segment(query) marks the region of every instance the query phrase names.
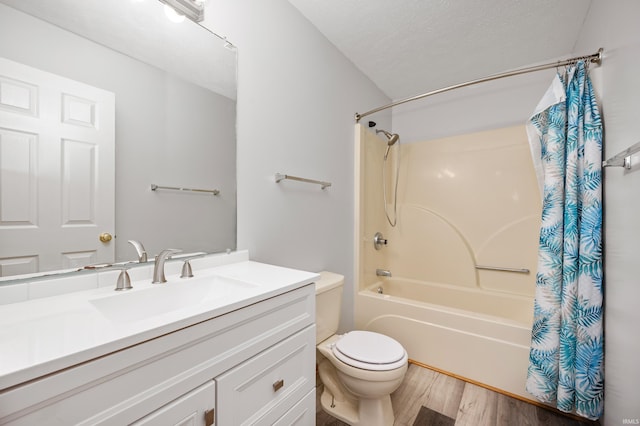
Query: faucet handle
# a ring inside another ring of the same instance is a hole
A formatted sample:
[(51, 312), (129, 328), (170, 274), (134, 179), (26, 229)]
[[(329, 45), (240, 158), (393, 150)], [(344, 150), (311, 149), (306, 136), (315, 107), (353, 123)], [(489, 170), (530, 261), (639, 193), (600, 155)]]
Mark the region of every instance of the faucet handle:
[(187, 257), (184, 260), (181, 273), (180, 278), (189, 278), (193, 277), (192, 267), (191, 266), (190, 262), (191, 260), (205, 256), (206, 253), (201, 253), (199, 254)]
[(131, 280), (128, 271), (130, 267), (134, 262), (127, 262), (123, 264), (117, 264), (110, 266), (114, 269), (120, 269), (120, 273), (117, 279), (115, 291), (129, 290), (133, 288), (131, 284)]
[(115, 291), (129, 290), (132, 289), (131, 281), (127, 268), (122, 268), (117, 280)]
[(380, 250), (382, 246), (386, 246), (388, 244), (388, 240), (383, 237), (382, 233), (378, 232), (376, 232), (373, 240), (374, 246), (376, 250)]

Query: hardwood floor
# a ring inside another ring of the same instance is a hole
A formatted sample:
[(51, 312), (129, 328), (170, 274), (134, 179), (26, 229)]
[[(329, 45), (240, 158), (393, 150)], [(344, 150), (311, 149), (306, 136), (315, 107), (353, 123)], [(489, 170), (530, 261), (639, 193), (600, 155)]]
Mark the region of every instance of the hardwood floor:
[[(392, 402), (396, 418), (394, 426), (529, 426), (543, 425), (548, 426), (598, 425), (598, 422), (582, 422), (554, 412), (449, 376), (410, 363), (404, 382), (392, 396)], [(317, 390), (317, 403), (316, 426), (349, 426), (324, 412), (320, 406), (319, 399), (322, 388), (321, 384)]]

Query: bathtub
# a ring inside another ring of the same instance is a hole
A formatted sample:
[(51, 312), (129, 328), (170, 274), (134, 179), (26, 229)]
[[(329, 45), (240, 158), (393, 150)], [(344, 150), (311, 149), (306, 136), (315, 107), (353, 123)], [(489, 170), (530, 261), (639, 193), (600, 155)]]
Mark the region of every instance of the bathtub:
[(524, 390), (527, 371), (533, 307), (533, 298), (505, 293), (397, 278), (386, 278), (360, 291), (356, 296), (356, 327), (389, 335), (400, 342), (406, 349), (412, 361), (524, 399), (534, 399)]

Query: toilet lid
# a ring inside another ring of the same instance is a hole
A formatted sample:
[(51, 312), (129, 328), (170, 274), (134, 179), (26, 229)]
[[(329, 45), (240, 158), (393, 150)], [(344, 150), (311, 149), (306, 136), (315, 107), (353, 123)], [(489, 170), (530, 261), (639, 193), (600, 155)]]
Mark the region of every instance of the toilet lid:
[(405, 350), (401, 344), (388, 336), (373, 332), (365, 331), (353, 331), (346, 334), (335, 343), (333, 351), (337, 358), (346, 363), (355, 367), (373, 370), (387, 370), (399, 368), (406, 362), (407, 355)]

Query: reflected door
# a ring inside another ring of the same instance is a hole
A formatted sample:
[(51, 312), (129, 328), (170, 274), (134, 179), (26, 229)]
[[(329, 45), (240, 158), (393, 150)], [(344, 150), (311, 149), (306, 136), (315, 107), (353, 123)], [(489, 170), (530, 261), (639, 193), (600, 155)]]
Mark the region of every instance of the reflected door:
[(115, 128), (115, 97), (113, 93), (11, 61), (0, 57), (0, 276), (4, 276), (78, 267), (93, 263), (113, 262), (115, 241), (100, 241), (100, 234), (112, 234), (114, 230), (114, 162)]

